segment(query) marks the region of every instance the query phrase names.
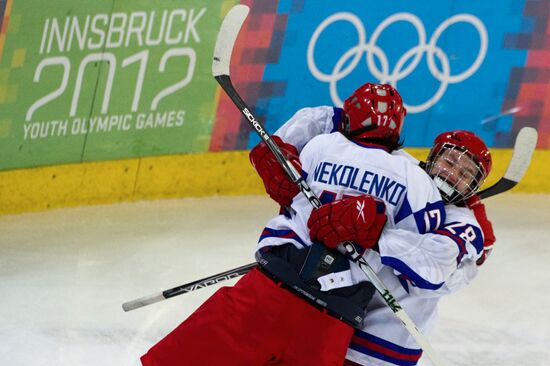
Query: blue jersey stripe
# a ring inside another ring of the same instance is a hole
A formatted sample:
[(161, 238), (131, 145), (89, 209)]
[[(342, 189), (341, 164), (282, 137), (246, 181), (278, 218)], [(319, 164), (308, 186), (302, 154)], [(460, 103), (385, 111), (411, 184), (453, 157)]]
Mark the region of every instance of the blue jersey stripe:
[(403, 202), (399, 210), (395, 216), (394, 219), (395, 224), (399, 223), (401, 221), (407, 217), (412, 214), (412, 209), (409, 202), (408, 197), (406, 194)]
[(266, 227), (265, 227), (259, 239), (259, 242), (267, 238), (273, 238), (271, 237), (286, 239), (293, 240), (297, 242), (303, 246), (307, 246), (297, 234), (292, 230), (277, 230), (272, 228)]
[(400, 260), (396, 258), (392, 257), (382, 256), (380, 261), (385, 265), (389, 266), (406, 276), (408, 280), (410, 280), (413, 285), (423, 289), (436, 290), (443, 286), (444, 283), (435, 284), (428, 281), (423, 278), (406, 264)]
[(333, 107), (333, 115), (332, 120), (333, 126), (331, 132), (332, 133), (338, 131), (339, 131), (340, 124), (342, 119), (343, 111), (343, 109), (335, 107)]

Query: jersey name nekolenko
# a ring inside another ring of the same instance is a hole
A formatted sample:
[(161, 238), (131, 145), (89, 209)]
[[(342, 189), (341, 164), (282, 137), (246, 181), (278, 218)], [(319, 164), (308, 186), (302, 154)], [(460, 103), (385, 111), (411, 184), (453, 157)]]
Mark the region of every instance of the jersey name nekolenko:
[(352, 166), (348, 165), (343, 165), (326, 161), (322, 161), (315, 167), (313, 180), (324, 184), (340, 186), (353, 189), (363, 193), (372, 195), (384, 200), (391, 205), (395, 206), (399, 203), (401, 198), (406, 191), (406, 187), (386, 176), (375, 173)]

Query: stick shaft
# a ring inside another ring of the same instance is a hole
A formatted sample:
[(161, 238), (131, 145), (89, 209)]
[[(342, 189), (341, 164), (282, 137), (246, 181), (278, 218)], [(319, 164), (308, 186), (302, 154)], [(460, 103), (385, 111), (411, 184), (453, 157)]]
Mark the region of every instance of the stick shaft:
[(245, 274), (258, 265), (254, 262), (240, 267), (223, 272), (198, 280), (163, 291), (124, 303), (122, 306), (124, 311), (129, 311), (161, 301), (173, 297), (190, 292), (213, 285), (217, 284), (221, 282), (235, 278)]

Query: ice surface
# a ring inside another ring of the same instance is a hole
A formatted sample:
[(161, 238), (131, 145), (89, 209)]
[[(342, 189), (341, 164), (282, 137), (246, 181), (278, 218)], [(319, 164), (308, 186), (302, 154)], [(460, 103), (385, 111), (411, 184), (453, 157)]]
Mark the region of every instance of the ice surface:
[[(252, 262), (254, 246), (266, 221), (277, 212), (276, 206), (265, 197), (214, 197), (210, 198), (131, 203), (66, 209), (20, 215), (0, 216), (0, 365), (16, 366), (138, 366), (140, 355), (177, 325), (221, 285), (197, 291), (126, 313), (120, 308), (123, 302), (179, 285)], [(431, 339), (433, 346), (454, 366), (489, 366), (547, 365), (550, 358), (550, 214), (550, 195), (506, 194), (486, 200), (489, 214), (494, 222), (497, 242), (493, 253), (480, 275), (470, 287), (443, 300), (440, 307), (440, 322)]]

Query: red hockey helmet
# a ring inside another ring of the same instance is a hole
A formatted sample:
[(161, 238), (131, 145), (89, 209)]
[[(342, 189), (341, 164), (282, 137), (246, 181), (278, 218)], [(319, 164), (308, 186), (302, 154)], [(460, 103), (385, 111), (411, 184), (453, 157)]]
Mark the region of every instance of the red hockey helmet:
[(388, 84), (382, 84), (366, 83), (358, 88), (350, 97), (346, 99), (343, 106), (344, 116), (340, 129), (348, 138), (361, 140), (371, 138), (386, 140), (396, 143), (399, 141), (406, 111), (401, 97), (395, 88)]
[(432, 176), (441, 193), (444, 200), (449, 203), (455, 203), (466, 199), (475, 194), (491, 171), (492, 161), (490, 153), (484, 142), (475, 134), (469, 131), (457, 130), (443, 133), (437, 136), (431, 149), (426, 164), (426, 169), (429, 175)]

